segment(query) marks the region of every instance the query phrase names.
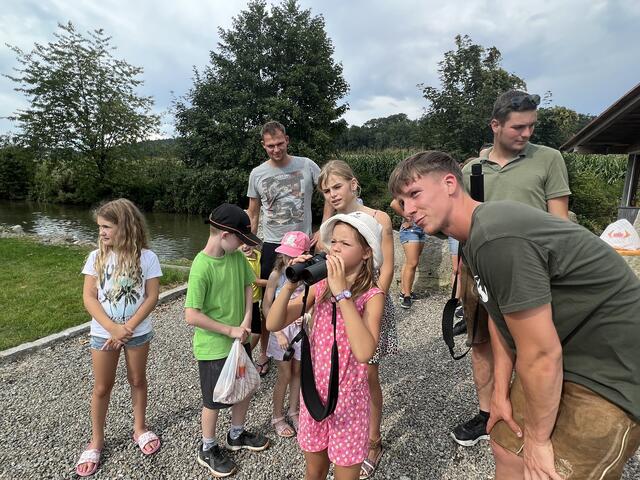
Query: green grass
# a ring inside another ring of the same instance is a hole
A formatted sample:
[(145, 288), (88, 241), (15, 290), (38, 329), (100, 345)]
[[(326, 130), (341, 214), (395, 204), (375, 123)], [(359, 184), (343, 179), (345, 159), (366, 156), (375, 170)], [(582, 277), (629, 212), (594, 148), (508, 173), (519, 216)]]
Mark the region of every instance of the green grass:
[[(0, 259), (2, 263), (0, 270), (0, 303), (2, 311), (0, 315), (0, 351), (57, 332), (88, 321), (90, 317), (84, 309), (82, 301), (83, 276), (80, 274), (89, 250), (81, 247), (41, 245), (29, 239), (12, 239), (0, 239)], [(189, 273), (164, 268), (161, 286), (173, 286), (186, 282)]]

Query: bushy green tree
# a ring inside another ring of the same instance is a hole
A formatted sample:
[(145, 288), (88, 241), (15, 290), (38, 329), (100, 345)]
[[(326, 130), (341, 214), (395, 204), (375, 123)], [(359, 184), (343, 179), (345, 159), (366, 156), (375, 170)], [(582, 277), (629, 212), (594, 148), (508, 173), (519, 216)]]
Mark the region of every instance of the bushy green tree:
[(119, 147), (145, 139), (158, 131), (159, 117), (150, 113), (153, 103), (152, 98), (136, 94), (136, 89), (143, 83), (138, 77), (142, 72), (142, 68), (133, 66), (123, 60), (114, 58), (111, 53), (115, 48), (110, 45), (111, 38), (106, 36), (102, 28), (82, 36), (70, 22), (65, 25), (59, 23), (59, 31), (54, 34), (56, 40), (45, 45), (36, 43), (32, 52), (25, 52), (15, 46), (8, 45), (15, 53), (20, 66), (14, 69), (16, 74), (5, 76), (18, 84), (15, 90), (25, 95), (29, 103), (28, 108), (17, 110), (10, 119), (19, 123), (19, 139), (30, 147), (40, 159), (86, 158), (93, 162), (100, 180), (105, 178), (112, 152)]
[(593, 116), (578, 113), (573, 110), (560, 106), (554, 106), (552, 107), (543, 107), (538, 109), (537, 122), (532, 140), (537, 143), (555, 148), (558, 148), (594, 118)]
[(445, 53), (444, 58), (439, 64), (440, 87), (420, 85), (424, 97), (428, 102), (427, 112), (422, 119), (423, 129), (422, 144), (427, 147), (447, 151), (460, 160), (477, 155), (483, 143), (492, 142), (492, 133), (488, 126), (493, 104), (498, 95), (511, 89), (526, 89), (525, 81), (516, 75), (508, 72), (501, 67), (501, 52), (495, 47), (486, 48), (473, 43), (468, 35), (458, 36), (454, 37), (456, 49)]
[(0, 198), (13, 199), (23, 199), (27, 197), (31, 188), (34, 178), (34, 164), (32, 152), (16, 143), (12, 137), (8, 135), (0, 136)]
[(349, 89), (342, 75), (342, 66), (332, 59), (334, 48), (325, 31), (324, 19), (320, 16), (313, 16), (309, 9), (301, 9), (295, 0), (286, 0), (269, 8), (264, 0), (253, 0), (233, 21), (233, 26), (228, 30), (220, 29), (220, 41), (217, 49), (210, 52), (210, 63), (202, 71), (194, 70), (194, 84), (184, 98), (175, 102), (176, 128), (182, 138), (182, 146), (188, 164), (193, 167), (210, 166), (221, 170), (237, 167), (249, 169), (264, 160), (265, 155), (259, 143), (259, 129), (268, 120), (277, 120), (284, 124), (291, 139), (290, 152), (303, 154), (320, 161), (328, 155), (335, 137), (344, 127), (344, 123), (338, 120), (348, 107), (340, 101)]
[(336, 141), (336, 148), (343, 150), (375, 149), (402, 148), (408, 148), (420, 145), (420, 139), (419, 122), (408, 118), (406, 114), (400, 113), (385, 117), (370, 119), (361, 126), (350, 126)]

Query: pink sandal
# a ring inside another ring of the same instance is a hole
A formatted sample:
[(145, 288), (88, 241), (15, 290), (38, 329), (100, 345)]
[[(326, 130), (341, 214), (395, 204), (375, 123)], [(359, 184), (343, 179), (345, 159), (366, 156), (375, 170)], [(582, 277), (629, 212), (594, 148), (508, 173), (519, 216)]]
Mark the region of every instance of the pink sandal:
[(278, 436), (285, 438), (290, 438), (295, 436), (295, 431), (286, 421), (284, 417), (277, 418), (273, 418), (271, 422)]
[[(77, 475), (83, 477), (87, 477), (95, 474), (98, 468), (100, 460), (101, 453), (101, 449), (88, 448), (84, 451), (83, 451), (79, 459), (76, 464), (75, 469)], [(80, 466), (87, 463), (93, 463), (93, 468), (86, 472), (82, 474), (79, 470)]]
[[(144, 454), (148, 456), (154, 454), (159, 450), (161, 445), (159, 437), (156, 434), (149, 430), (140, 435), (137, 440), (135, 437), (135, 434), (132, 436), (133, 442), (137, 444), (142, 452)], [(151, 442), (156, 440), (158, 441), (157, 445), (150, 451), (145, 451), (145, 447)]]
[(299, 411), (289, 411), (288, 414), (289, 421), (296, 431), (297, 432), (299, 428)]

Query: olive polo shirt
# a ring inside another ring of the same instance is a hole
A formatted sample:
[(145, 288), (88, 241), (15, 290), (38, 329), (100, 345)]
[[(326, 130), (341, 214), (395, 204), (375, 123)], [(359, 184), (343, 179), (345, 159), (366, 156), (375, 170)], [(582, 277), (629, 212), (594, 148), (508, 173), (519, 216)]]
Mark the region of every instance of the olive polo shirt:
[(487, 150), (486, 156), (480, 157), (469, 162), (463, 169), (465, 189), (470, 192), (470, 179), (472, 165), (481, 163), (484, 176), (484, 185), (485, 201), (510, 200), (521, 202), (547, 212), (547, 200), (570, 195), (566, 165), (560, 152), (549, 147), (528, 143), (523, 150), (503, 167), (492, 161), (488, 157), (493, 147)]

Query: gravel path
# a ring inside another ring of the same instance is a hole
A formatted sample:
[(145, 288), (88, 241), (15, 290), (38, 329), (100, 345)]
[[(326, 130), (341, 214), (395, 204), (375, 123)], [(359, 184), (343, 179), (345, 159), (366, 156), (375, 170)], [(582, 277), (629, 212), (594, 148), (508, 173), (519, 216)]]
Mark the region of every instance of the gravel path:
[[(401, 353), (385, 361), (381, 370), (385, 404), (383, 431), (386, 450), (376, 479), (414, 480), (421, 479), (489, 479), (492, 475), (492, 463), (488, 442), (483, 442), (472, 448), (459, 447), (448, 436), (450, 428), (474, 412), (475, 404), (468, 358), (458, 362), (451, 361), (440, 337), (440, 310), (446, 297), (437, 295), (416, 302), (410, 311), (400, 311), (399, 333), (401, 342)], [(90, 438), (89, 411), (92, 378), (87, 338), (74, 338), (40, 351), (16, 362), (0, 365), (0, 479), (53, 478), (75, 478), (74, 462)], [(197, 370), (190, 348), (191, 330), (183, 321), (181, 299), (159, 307), (156, 312), (156, 337), (152, 345), (148, 374), (149, 384), (148, 424), (162, 437), (163, 447), (155, 456), (146, 459), (131, 441), (132, 415), (124, 365), (121, 361), (107, 422), (106, 445), (96, 479), (203, 479), (211, 477), (195, 461), (199, 432), (200, 394)], [(266, 433), (272, 440), (272, 447), (261, 453), (233, 453), (240, 471), (232, 478), (257, 480), (302, 479), (305, 463), (294, 439), (280, 439), (270, 430), (271, 391), (276, 371), (272, 368), (254, 399), (248, 415), (247, 427)], [(624, 480), (640, 479), (640, 452), (626, 466)], [(229, 428), (229, 413), (221, 415), (218, 437)]]

